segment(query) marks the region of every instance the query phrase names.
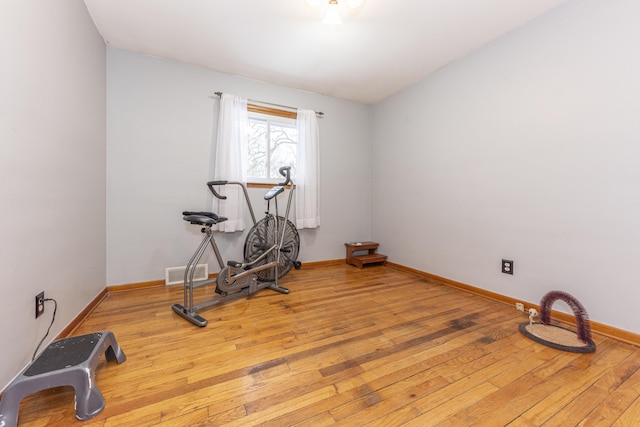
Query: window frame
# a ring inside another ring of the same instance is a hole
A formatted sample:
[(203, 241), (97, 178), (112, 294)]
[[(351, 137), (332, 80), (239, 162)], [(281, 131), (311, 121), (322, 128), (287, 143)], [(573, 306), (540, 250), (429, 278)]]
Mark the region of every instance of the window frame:
[(297, 118), (297, 111), (291, 111), (258, 105), (257, 104), (247, 103), (247, 111), (250, 113), (257, 113), (266, 115), (282, 117), (291, 119), (296, 120)]

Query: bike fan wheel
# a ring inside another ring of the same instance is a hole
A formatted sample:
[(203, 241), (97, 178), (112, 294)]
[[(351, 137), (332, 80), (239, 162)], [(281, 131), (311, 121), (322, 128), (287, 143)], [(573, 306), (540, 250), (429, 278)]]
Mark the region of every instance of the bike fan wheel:
[[(245, 262), (251, 262), (257, 259), (268, 249), (274, 245), (280, 238), (284, 227), (284, 236), (280, 250), (278, 266), (278, 279), (282, 277), (290, 271), (298, 257), (300, 241), (298, 231), (292, 222), (282, 217), (277, 217), (278, 223), (278, 236), (276, 236), (276, 217), (272, 215), (268, 215), (253, 226), (249, 232), (246, 239), (244, 249)], [(259, 281), (264, 282), (275, 280), (275, 268), (269, 268), (256, 273)], [(262, 265), (275, 261), (276, 257), (276, 251), (272, 251), (259, 261), (255, 266)]]

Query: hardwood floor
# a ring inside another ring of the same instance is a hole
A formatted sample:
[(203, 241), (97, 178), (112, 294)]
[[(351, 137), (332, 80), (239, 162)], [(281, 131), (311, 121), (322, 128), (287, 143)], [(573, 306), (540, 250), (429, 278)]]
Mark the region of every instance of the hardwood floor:
[(181, 287), (159, 287), (111, 293), (74, 334), (111, 330), (128, 357), (122, 364), (102, 360), (96, 371), (96, 381), (106, 400), (106, 409), (93, 419), (81, 423), (74, 418), (73, 389), (59, 388), (33, 394), (21, 401), (19, 426), (287, 426), (291, 425), (454, 426), (482, 425), (499, 426), (640, 425), (640, 348), (595, 334), (596, 353), (582, 355), (554, 350), (531, 341), (518, 333), (518, 324), (528, 319), (510, 306), (383, 266), (372, 266), (361, 270), (345, 264), (293, 270), (281, 283), (292, 290), (288, 296), (265, 289), (250, 299), (242, 299), (201, 312), (209, 321), (207, 328), (198, 328), (176, 315), (170, 305), (182, 301)]

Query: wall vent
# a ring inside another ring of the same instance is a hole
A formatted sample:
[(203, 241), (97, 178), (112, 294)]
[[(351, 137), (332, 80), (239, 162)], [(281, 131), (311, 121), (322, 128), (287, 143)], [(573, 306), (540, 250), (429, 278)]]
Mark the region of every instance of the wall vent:
[[(178, 284), (183, 284), (186, 266), (182, 266), (178, 267), (165, 268), (165, 284), (166, 286)], [(195, 269), (194, 277), (194, 281), (203, 280), (208, 279), (208, 264), (198, 264)]]

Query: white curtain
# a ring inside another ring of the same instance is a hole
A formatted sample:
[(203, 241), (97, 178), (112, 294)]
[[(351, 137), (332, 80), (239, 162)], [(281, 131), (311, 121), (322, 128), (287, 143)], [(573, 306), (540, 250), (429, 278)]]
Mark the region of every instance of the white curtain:
[(320, 226), (319, 175), (319, 131), (315, 112), (310, 110), (304, 110), (298, 109), (297, 114), (298, 146), (297, 158), (296, 187), (296, 225), (297, 229), (308, 228), (316, 228)]
[[(219, 180), (236, 181), (246, 183), (247, 142), (247, 125), (248, 121), (247, 100), (233, 95), (221, 94), (220, 101), (218, 127), (213, 153), (213, 180)], [(225, 232), (243, 231), (245, 227), (246, 202), (241, 188), (237, 185), (225, 185), (217, 188), (218, 193), (228, 196), (226, 200), (213, 199), (213, 212), (229, 219), (212, 228)]]

